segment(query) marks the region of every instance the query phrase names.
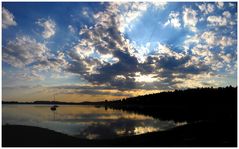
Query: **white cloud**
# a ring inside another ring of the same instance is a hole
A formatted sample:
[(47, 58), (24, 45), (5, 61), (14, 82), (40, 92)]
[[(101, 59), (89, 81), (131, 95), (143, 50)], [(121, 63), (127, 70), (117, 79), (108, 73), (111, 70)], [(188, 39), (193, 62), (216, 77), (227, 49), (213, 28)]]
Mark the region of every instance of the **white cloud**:
[(214, 10), (214, 5), (210, 4), (209, 5), (208, 3), (207, 8), (208, 13), (212, 13)]
[(236, 4), (230, 3), (229, 2), (229, 7), (234, 7), (235, 5)]
[(32, 70), (28, 73), (24, 72), (26, 73), (22, 73), (22, 79), (29, 80), (27, 81), (38, 80), (44, 80), (45, 79), (44, 76), (38, 74), (36, 71)]
[(223, 60), (225, 63), (230, 63), (232, 60), (231, 54), (227, 53), (227, 54), (222, 51), (222, 52), (219, 53), (219, 55)]
[(223, 16), (227, 18), (231, 18), (231, 13), (228, 11), (224, 11), (223, 14)]
[(48, 20), (43, 19), (40, 19), (35, 23), (44, 28), (44, 31), (42, 33), (43, 38), (46, 39), (50, 38), (55, 34), (56, 30), (56, 26), (55, 22), (51, 19), (46, 19)]
[(222, 2), (217, 2), (216, 4), (219, 9), (223, 9), (224, 5), (224, 3)]
[(233, 39), (234, 38), (223, 36), (219, 36), (215, 33), (217, 32), (209, 31), (207, 31), (199, 34), (197, 34), (193, 36), (189, 36), (184, 42), (184, 46), (185, 44), (188, 48), (188, 46), (193, 44), (197, 44), (202, 43), (200, 44), (205, 44), (210, 47), (207, 48), (211, 48), (216, 46), (220, 46), (222, 49), (228, 46), (231, 46), (237, 42)]
[(140, 73), (135, 73), (136, 76), (133, 78), (135, 78), (135, 82), (148, 82), (146, 83), (150, 82), (154, 82), (159, 81), (159, 77), (158, 79), (157, 75), (153, 74), (143, 75), (139, 72)]
[(207, 7), (206, 9), (206, 4), (204, 3), (205, 4), (198, 5), (198, 7), (201, 11), (202, 12), (206, 11)]
[(88, 40), (82, 39), (79, 44), (77, 44), (74, 48), (74, 49), (80, 58), (88, 58), (94, 53), (94, 49), (95, 49), (93, 44), (92, 43), (87, 41)]
[(13, 73), (8, 72), (6, 78), (7, 78), (9, 82), (15, 82), (14, 86), (17, 86), (15, 85), (19, 83), (16, 82), (18, 82), (21, 81), (19, 82), (25, 81), (22, 83), (27, 84), (26, 81), (31, 81), (35, 80), (39, 81), (44, 80), (44, 76), (39, 75), (36, 71), (29, 69), (24, 68), (20, 71), (18, 71)]
[(21, 72), (15, 80), (21, 79), (30, 81), (33, 80), (44, 80), (44, 74), (42, 73), (49, 72), (50, 72), (55, 75), (60, 74), (67, 68), (68, 64), (68, 62), (66, 61), (64, 53), (59, 51), (55, 54), (50, 52), (50, 51), (46, 46), (44, 43), (41, 43), (37, 41), (33, 38), (25, 35), (26, 36), (18, 36), (13, 40), (8, 41), (5, 46), (3, 46), (2, 54), (3, 62), (7, 63), (14, 67), (19, 68)]
[[(97, 24), (91, 27), (84, 26), (80, 31), (80, 35), (87, 38), (81, 40), (73, 50), (75, 54), (79, 59), (83, 59), (91, 57), (92, 54), (96, 54), (98, 55), (96, 59), (102, 58), (108, 55), (112, 55), (112, 52), (116, 50), (121, 50), (123, 51), (127, 49), (130, 51), (133, 49), (131, 44), (127, 41), (122, 33), (127, 29), (132, 29), (134, 22), (138, 20), (148, 8), (163, 9), (166, 3), (156, 2), (139, 2), (141, 3), (129, 2), (126, 3), (122, 2), (115, 3), (110, 3), (104, 12), (99, 12), (93, 15), (96, 23)], [(108, 62), (112, 61), (114, 63), (116, 58), (111, 56), (110, 58), (104, 59)]]
[(163, 56), (167, 56), (176, 57), (174, 58), (179, 59), (185, 56), (184, 54), (173, 51), (171, 48), (164, 44), (158, 42), (158, 44), (155, 50), (158, 52), (156, 54)]
[(75, 33), (76, 31), (76, 30), (72, 25), (68, 25), (68, 29), (71, 33)]
[(82, 13), (85, 17), (89, 17), (90, 16), (89, 13), (89, 9), (86, 7), (84, 7), (82, 11)]
[(197, 30), (196, 26), (198, 21), (197, 14), (198, 13), (194, 10), (190, 8), (184, 8), (183, 15), (184, 26), (187, 27), (189, 27), (190, 30), (194, 32), (198, 31)]
[(43, 44), (42, 43), (38, 43), (35, 39), (33, 39), (28, 36), (17, 36), (15, 40), (11, 41), (8, 41), (6, 46), (4, 47), (3, 48), (3, 61), (15, 67), (23, 67), (30, 64), (35, 62), (40, 61), (46, 60), (48, 55), (49, 55), (49, 51), (47, 47)]
[(201, 37), (202, 39), (206, 41), (207, 44), (211, 46), (212, 45), (214, 45), (216, 41), (216, 37), (214, 32), (210, 31), (208, 32), (204, 32)]
[[(126, 29), (131, 30), (131, 29), (133, 26), (133, 22), (137, 21), (139, 17), (141, 17), (150, 5), (149, 4), (151, 3), (141, 2), (137, 3), (131, 2), (132, 3), (126, 2), (128, 3), (122, 2), (118, 2), (116, 3), (109, 3), (111, 4), (107, 7), (106, 11), (97, 13), (93, 16), (96, 21), (105, 26), (109, 25), (111, 25), (107, 23), (113, 23), (109, 21), (112, 20), (114, 20), (115, 25), (116, 25), (120, 32), (124, 32)], [(113, 14), (114, 15), (114, 19), (110, 18)]]
[(208, 15), (207, 20), (209, 24), (207, 25), (212, 26), (225, 26), (234, 25), (236, 24), (236, 20), (232, 17), (232, 14), (228, 11), (224, 11), (221, 16), (213, 16), (215, 15), (209, 16)]
[[(220, 35), (215, 32), (211, 31), (207, 31), (205, 32), (199, 33), (193, 36), (189, 36), (185, 41), (184, 44), (187, 49), (191, 49), (192, 54), (190, 62), (188, 64), (194, 65), (198, 65), (203, 62), (206, 65), (213, 71), (219, 71), (222, 69), (226, 69), (228, 64), (232, 65), (231, 64), (231, 62), (235, 61), (235, 56), (231, 56), (234, 54), (230, 53), (233, 51), (228, 51), (227, 52), (226, 47), (234, 45), (236, 45), (236, 40), (230, 37)], [(220, 49), (219, 53), (215, 51), (214, 47), (220, 47)]]
[[(211, 51), (210, 51), (208, 46), (206, 45), (199, 44), (197, 45), (196, 46), (192, 48), (192, 52), (194, 55), (206, 57), (211, 57), (212, 55)], [(207, 64), (207, 61), (204, 62)]]
[(227, 19), (225, 17), (219, 16), (208, 16), (207, 20), (209, 23), (209, 25), (214, 26), (226, 26), (227, 24)]
[(198, 5), (198, 7), (200, 10), (202, 12), (206, 14), (212, 13), (214, 10), (214, 5), (213, 5), (209, 3), (210, 4), (203, 3), (205, 4)]
[[(164, 9), (167, 4), (168, 3), (164, 2), (153, 1), (151, 2), (122, 2), (110, 3), (109, 7), (108, 7), (106, 12), (98, 13), (94, 15), (94, 18), (101, 21), (102, 21), (104, 18), (105, 22), (109, 22), (108, 19), (113, 19), (111, 18), (106, 18), (110, 16), (109, 15), (109, 13), (114, 14), (116, 18), (115, 18), (118, 28), (120, 32), (125, 32), (126, 29), (131, 30), (134, 26), (134, 22), (136, 22), (149, 8), (153, 8), (158, 10), (157, 11)], [(108, 14), (104, 14), (107, 12)]]
[(48, 58), (42, 61), (40, 61), (33, 65), (31, 69), (37, 71), (35, 72), (50, 71), (55, 73), (53, 73), (56, 77), (56, 75), (60, 75), (59, 74), (62, 70), (67, 68), (68, 64), (68, 63), (65, 58), (65, 54), (63, 52), (57, 51), (57, 53), (55, 54), (51, 54), (51, 56), (48, 56)]
[(188, 35), (185, 41), (184, 42), (185, 45), (188, 46), (193, 43), (197, 43), (196, 44), (200, 42), (200, 36), (197, 34), (193, 36)]
[[(137, 21), (138, 17), (139, 19), (147, 9), (149, 7), (149, 3), (142, 2), (140, 3), (121, 3), (119, 4), (121, 5), (117, 6), (116, 11), (119, 11), (119, 13), (117, 15), (119, 19), (119, 30), (122, 32), (126, 31), (124, 30), (126, 29), (131, 30), (133, 27), (133, 22)], [(123, 8), (123, 11), (121, 11), (119, 9), (120, 7)], [(160, 7), (160, 6), (161, 5), (157, 6)]]
[(165, 27), (169, 25), (177, 29), (178, 29), (182, 26), (181, 25), (179, 17), (179, 12), (176, 12), (172, 11), (169, 15), (169, 19), (167, 21), (164, 25)]
[(138, 18), (142, 16), (145, 11), (146, 11), (148, 7), (147, 3), (128, 3), (126, 4), (120, 5), (124, 7), (125, 11), (122, 15), (118, 15), (120, 16), (120, 20), (123, 20), (119, 27), (120, 31), (123, 32), (124, 32), (126, 28), (127, 29), (131, 30), (133, 26), (132, 23), (132, 22), (137, 20)]
[(236, 43), (236, 41), (230, 37), (222, 36), (224, 37), (220, 37), (222, 38), (218, 41), (222, 49), (223, 48), (224, 48), (228, 46), (231, 46)]
[(159, 9), (165, 9), (165, 7), (167, 4), (167, 2), (159, 1), (152, 1), (151, 4), (155, 7)]
[(13, 14), (3, 7), (2, 8), (2, 25), (3, 29), (5, 29), (9, 27), (10, 26), (16, 26), (17, 24), (15, 20), (14, 21), (14, 17)]

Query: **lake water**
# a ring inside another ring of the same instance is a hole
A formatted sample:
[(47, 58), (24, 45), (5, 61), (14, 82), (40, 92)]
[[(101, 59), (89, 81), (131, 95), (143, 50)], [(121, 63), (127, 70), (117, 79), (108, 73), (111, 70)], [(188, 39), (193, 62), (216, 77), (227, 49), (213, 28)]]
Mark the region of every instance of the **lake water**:
[(102, 108), (98, 108), (93, 106), (71, 105), (60, 105), (56, 111), (51, 111), (49, 105), (8, 105), (6, 104), (2, 106), (2, 124), (15, 124), (32, 126), (36, 126), (52, 130), (81, 138), (94, 139), (98, 139), (113, 138), (121, 136), (125, 136), (136, 135), (156, 131), (162, 131), (173, 128), (179, 125), (186, 124), (184, 123), (176, 123), (173, 121), (162, 121), (151, 117), (138, 114), (131, 113), (123, 111)]

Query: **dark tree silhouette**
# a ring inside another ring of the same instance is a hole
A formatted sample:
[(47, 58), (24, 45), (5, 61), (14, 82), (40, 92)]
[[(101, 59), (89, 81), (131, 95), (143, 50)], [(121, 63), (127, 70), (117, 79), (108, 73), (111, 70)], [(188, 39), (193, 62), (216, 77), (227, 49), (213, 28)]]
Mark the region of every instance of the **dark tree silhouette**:
[(159, 93), (135, 97), (119, 100), (104, 102), (98, 102), (93, 104), (106, 106), (109, 108), (134, 112), (149, 115), (157, 118), (169, 120), (182, 121), (197, 121), (204, 120), (231, 119), (236, 121), (237, 117), (237, 87), (230, 86), (223, 88), (222, 87), (216, 88), (211, 87), (209, 88), (201, 88), (182, 90), (178, 90)]

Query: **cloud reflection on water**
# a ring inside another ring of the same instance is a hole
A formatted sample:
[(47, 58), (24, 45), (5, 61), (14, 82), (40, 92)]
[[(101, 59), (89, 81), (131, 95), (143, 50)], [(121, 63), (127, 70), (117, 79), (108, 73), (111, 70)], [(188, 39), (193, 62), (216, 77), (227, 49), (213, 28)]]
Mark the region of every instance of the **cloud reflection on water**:
[(178, 124), (173, 121), (163, 121), (155, 119), (151, 117), (122, 111), (109, 109), (99, 108), (92, 106), (61, 105), (56, 111), (52, 112), (49, 106), (33, 105), (3, 105), (3, 124), (15, 124), (36, 126), (53, 130), (70, 135), (75, 136), (82, 138), (95, 139), (100, 139), (113, 138), (121, 136), (126, 136), (137, 135), (149, 132), (156, 131), (161, 131), (173, 128), (179, 125), (183, 125), (187, 123), (182, 123)]

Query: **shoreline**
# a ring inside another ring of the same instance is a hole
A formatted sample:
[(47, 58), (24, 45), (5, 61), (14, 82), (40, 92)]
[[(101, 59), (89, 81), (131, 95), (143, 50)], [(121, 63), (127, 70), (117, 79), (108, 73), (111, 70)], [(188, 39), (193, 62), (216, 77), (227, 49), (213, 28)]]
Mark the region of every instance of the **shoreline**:
[(47, 129), (38, 127), (31, 126), (17, 125), (2, 125), (2, 146), (5, 147), (147, 147), (211, 147), (237, 147), (237, 141), (236, 136), (237, 134), (236, 127), (232, 127), (230, 122), (221, 123), (217, 122), (211, 122), (200, 122), (177, 127), (170, 130), (158, 132), (152, 132), (144, 134), (132, 136), (122, 137), (117, 138), (113, 139), (99, 139), (95, 140), (81, 139)]

